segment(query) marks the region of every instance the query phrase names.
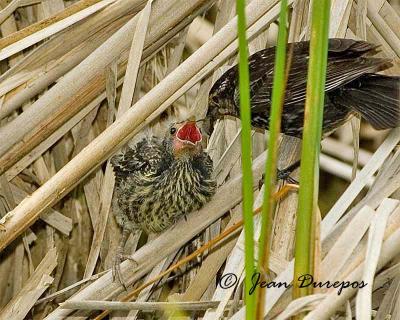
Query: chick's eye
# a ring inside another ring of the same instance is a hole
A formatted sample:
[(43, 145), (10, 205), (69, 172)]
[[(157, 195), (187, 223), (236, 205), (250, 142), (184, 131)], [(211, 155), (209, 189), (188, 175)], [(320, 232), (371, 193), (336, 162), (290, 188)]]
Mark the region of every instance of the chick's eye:
[(170, 134), (175, 134), (176, 132), (176, 128), (174, 127), (173, 126), (170, 130)]

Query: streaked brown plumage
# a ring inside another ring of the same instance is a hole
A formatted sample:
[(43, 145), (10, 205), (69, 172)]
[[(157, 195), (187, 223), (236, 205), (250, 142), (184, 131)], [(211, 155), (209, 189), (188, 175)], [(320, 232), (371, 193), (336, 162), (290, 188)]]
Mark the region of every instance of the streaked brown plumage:
[[(374, 74), (391, 66), (390, 60), (370, 57), (376, 52), (377, 46), (365, 42), (346, 39), (330, 39), (327, 65), (326, 90), (323, 124), (323, 135), (327, 135), (344, 123), (354, 114), (359, 114), (376, 129), (385, 129), (400, 126), (400, 110), (399, 103), (400, 77), (379, 75)], [(299, 42), (293, 44), (293, 57), (288, 79), (285, 101), (282, 112), (281, 132), (285, 134), (301, 138), (303, 128), (307, 73), (309, 54), (309, 42)], [(250, 56), (249, 60), (252, 125), (257, 128), (268, 129), (269, 125), (269, 115), (271, 100), (275, 46), (258, 52)], [(228, 115), (239, 117), (238, 69), (236, 65), (226, 72), (216, 81), (209, 94), (209, 101), (208, 118), (213, 122), (218, 118)]]
[(111, 160), (116, 178), (116, 182), (113, 200), (113, 209), (117, 222), (123, 229), (123, 238), (117, 256), (114, 272), (119, 272), (118, 268), (122, 254), (122, 250), (128, 234), (135, 230), (143, 230), (148, 233), (159, 233), (174, 224), (177, 219), (186, 214), (199, 209), (210, 200), (216, 190), (216, 184), (212, 177), (213, 164), (211, 159), (203, 150), (201, 145), (202, 135), (194, 121), (188, 121), (172, 125), (166, 136), (162, 139), (154, 137), (142, 139), (133, 149), (129, 148), (124, 152), (115, 156)]

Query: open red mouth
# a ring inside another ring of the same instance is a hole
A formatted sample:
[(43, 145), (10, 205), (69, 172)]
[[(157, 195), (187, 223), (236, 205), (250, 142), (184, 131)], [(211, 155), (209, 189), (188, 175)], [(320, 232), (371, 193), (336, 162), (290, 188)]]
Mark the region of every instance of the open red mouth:
[(199, 129), (196, 125), (196, 122), (192, 121), (186, 123), (180, 128), (179, 128), (176, 135), (179, 140), (195, 144), (201, 141), (202, 139), (202, 135)]

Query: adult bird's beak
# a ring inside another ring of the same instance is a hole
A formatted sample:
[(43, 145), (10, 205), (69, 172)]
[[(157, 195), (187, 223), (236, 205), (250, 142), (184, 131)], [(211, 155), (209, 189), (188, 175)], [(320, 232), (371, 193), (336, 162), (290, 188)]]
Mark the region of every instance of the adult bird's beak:
[(205, 120), (203, 124), (203, 129), (205, 133), (209, 136), (211, 136), (211, 135), (214, 130), (215, 123), (218, 119), (222, 118), (220, 113), (218, 111), (218, 107), (212, 104), (209, 104), (208, 110), (206, 115)]

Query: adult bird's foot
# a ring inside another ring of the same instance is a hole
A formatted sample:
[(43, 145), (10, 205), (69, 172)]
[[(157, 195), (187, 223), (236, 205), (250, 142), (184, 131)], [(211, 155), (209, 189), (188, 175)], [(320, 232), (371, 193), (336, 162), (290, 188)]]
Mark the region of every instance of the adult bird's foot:
[(263, 173), (261, 178), (258, 182), (258, 190), (260, 191), (262, 187), (264, 184), (265, 178), (265, 174)]
[[(296, 162), (292, 164), (286, 168), (282, 170), (277, 169), (277, 179), (290, 184), (297, 185), (299, 184), (298, 181), (291, 177), (290, 174), (299, 167), (300, 163), (300, 161), (296, 161)], [(259, 191), (264, 183), (265, 178), (264, 173), (259, 181)]]
[(294, 184), (298, 185), (299, 184), (298, 181), (291, 177), (290, 174), (291, 174), (293, 170), (291, 171), (289, 171), (286, 169), (282, 170), (278, 170), (277, 172), (277, 176), (278, 180), (283, 180), (281, 181), (286, 182), (290, 184)]
[(298, 185), (299, 184), (297, 180), (296, 180), (289, 176), (294, 172), (292, 171), (296, 170), (300, 165), (300, 160), (298, 160), (286, 168), (282, 170), (278, 170), (277, 175), (277, 177), (280, 181), (281, 180), (290, 184), (294, 184)]

